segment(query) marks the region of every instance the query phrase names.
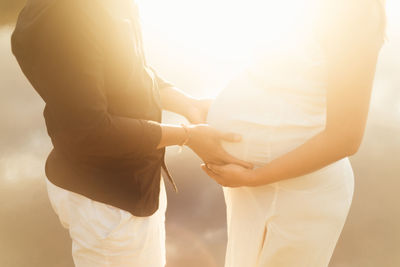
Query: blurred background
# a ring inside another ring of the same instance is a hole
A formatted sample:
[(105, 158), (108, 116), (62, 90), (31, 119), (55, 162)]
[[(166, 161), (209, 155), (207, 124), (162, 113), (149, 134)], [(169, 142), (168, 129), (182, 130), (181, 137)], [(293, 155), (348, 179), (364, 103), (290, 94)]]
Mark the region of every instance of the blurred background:
[[(44, 103), (27, 82), (10, 51), (10, 35), (18, 13), (24, 4), (25, 0), (0, 0), (0, 267), (72, 267), (71, 244), (67, 230), (62, 228), (48, 201), (44, 177), (44, 163), (51, 146), (46, 130), (42, 113)], [(351, 158), (356, 178), (355, 196), (348, 219), (330, 265), (332, 267), (400, 267), (400, 196), (398, 192), (400, 184), (400, 3), (395, 0), (387, 0), (388, 22), (387, 41), (381, 52), (374, 88), (368, 124), (363, 143), (358, 153)], [(211, 0), (196, 1), (192, 0), (140, 0), (140, 5), (147, 52), (150, 62), (162, 75), (183, 90), (197, 97), (215, 97), (234, 74), (245, 65), (250, 45), (248, 41), (261, 35), (248, 27), (235, 14), (242, 9), (243, 1)], [(198, 158), (190, 151), (185, 149), (179, 154), (177, 148), (173, 147), (168, 150), (167, 163), (181, 190), (176, 195), (168, 185), (167, 238), (168, 267), (206, 267), (223, 266), (226, 239), (225, 206), (221, 189), (201, 171)], [(165, 122), (185, 122), (181, 117), (164, 113)], [(248, 38), (238, 38), (236, 29), (242, 29)]]

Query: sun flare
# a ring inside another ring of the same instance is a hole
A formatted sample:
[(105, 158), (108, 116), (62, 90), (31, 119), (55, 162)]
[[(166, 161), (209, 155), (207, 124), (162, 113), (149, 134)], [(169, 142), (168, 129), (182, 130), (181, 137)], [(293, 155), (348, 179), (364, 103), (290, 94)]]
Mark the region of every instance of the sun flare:
[(308, 9), (297, 1), (292, 0), (286, 1), (271, 1), (251, 0), (245, 1), (223, 0), (216, 1), (212, 0), (195, 1), (181, 0), (138, 0), (141, 12), (144, 30), (151, 28), (164, 33), (171, 42), (182, 41), (185, 45), (185, 49), (191, 49), (195, 51), (206, 53), (220, 59), (245, 61), (250, 58), (255, 50), (262, 46), (279, 44), (276, 40), (299, 30), (299, 21), (306, 16)]

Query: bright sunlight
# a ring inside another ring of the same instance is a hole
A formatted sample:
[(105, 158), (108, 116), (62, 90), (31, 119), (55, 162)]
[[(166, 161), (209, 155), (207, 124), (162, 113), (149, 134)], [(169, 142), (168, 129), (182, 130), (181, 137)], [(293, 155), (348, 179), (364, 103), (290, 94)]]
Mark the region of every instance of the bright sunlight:
[(252, 55), (256, 48), (261, 45), (271, 45), (276, 42), (270, 41), (277, 38), (281, 38), (291, 32), (299, 30), (300, 16), (306, 17), (308, 8), (294, 0), (286, 1), (271, 1), (249, 0), (245, 1), (225, 0), (216, 1), (212, 0), (195, 1), (179, 0), (138, 0), (145, 29), (147, 26), (162, 32), (167, 32), (168, 41), (184, 39), (186, 49), (191, 49), (211, 55), (216, 58), (240, 61), (244, 64)]

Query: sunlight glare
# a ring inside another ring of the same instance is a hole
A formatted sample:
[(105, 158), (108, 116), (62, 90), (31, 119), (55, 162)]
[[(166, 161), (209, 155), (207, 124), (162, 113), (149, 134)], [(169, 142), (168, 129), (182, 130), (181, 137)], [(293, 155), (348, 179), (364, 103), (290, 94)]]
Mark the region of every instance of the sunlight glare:
[(307, 8), (300, 4), (301, 1), (290, 0), (284, 1), (269, 1), (251, 0), (245, 1), (223, 0), (205, 0), (201, 1), (179, 0), (138, 0), (144, 29), (151, 28), (167, 34), (169, 40), (184, 40), (185, 48), (204, 53), (223, 59), (237, 59), (245, 62), (261, 46), (276, 44), (275, 39), (290, 35), (288, 33), (299, 30), (299, 16), (305, 16)]

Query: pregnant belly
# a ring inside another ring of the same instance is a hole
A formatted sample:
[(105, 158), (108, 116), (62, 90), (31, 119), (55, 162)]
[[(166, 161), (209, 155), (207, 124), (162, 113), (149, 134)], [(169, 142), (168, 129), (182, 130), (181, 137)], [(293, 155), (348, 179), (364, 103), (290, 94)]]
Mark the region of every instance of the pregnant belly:
[[(232, 132), (242, 135), (242, 141), (237, 143), (225, 142), (222, 143), (224, 149), (232, 155), (238, 158), (252, 163), (256, 166), (261, 166), (282, 155), (296, 148), (318, 133), (323, 130), (323, 126), (319, 125), (308, 125), (280, 123), (276, 119), (273, 124), (255, 122), (252, 118), (247, 119), (234, 117), (228, 115), (234, 113), (228, 109), (232, 109), (231, 105), (225, 105), (217, 99), (211, 107), (208, 116), (208, 123), (213, 127), (224, 132)], [(252, 113), (248, 111), (247, 116)]]
[(240, 134), (242, 137), (242, 141), (237, 143), (223, 142), (222, 145), (225, 150), (232, 155), (240, 159), (251, 162), (256, 166), (261, 166), (282, 155), (289, 152), (302, 144), (322, 130), (319, 128), (311, 128), (295, 126), (275, 126), (261, 125), (245, 121), (231, 121), (218, 123), (214, 121), (210, 120), (210, 125), (224, 132), (231, 132)]

